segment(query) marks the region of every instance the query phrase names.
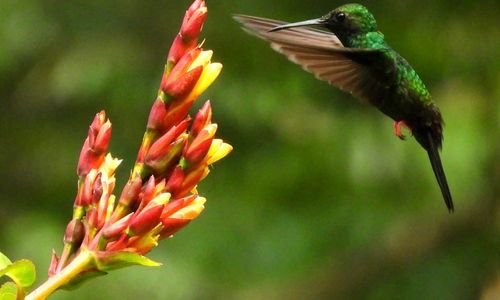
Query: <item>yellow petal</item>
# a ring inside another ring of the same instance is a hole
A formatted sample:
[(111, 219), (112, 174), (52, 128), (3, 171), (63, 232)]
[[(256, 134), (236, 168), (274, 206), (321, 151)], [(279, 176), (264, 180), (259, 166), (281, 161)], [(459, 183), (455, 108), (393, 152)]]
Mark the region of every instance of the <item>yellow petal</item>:
[(212, 156), (218, 151), (221, 146), (223, 142), (223, 140), (221, 139), (213, 139), (212, 143), (211, 144), (210, 148), (207, 154), (207, 157), (211, 157)]
[(115, 202), (116, 198), (115, 195), (111, 195), (109, 198), (108, 203), (109, 204), (107, 208), (105, 221), (109, 220), (114, 210), (115, 206)]
[(168, 218), (182, 219), (187, 220), (191, 220), (197, 217), (204, 209), (204, 203), (206, 202), (206, 198), (202, 197), (198, 197), (186, 207), (183, 208), (175, 213), (171, 216)]
[(220, 73), (222, 68), (222, 64), (218, 63), (211, 63), (205, 67), (198, 81), (188, 97), (189, 98), (193, 97), (194, 98), (198, 97), (201, 94), (213, 83)]
[(207, 51), (202, 51), (192, 63), (189, 68), (187, 72), (188, 72), (195, 68), (199, 66), (201, 66), (205, 68), (210, 62), (213, 52), (212, 50), (205, 50)]
[[(233, 149), (233, 148), (230, 144), (224, 143), (220, 139), (220, 143), (217, 148), (212, 150), (212, 147), (210, 148), (207, 163), (209, 165), (214, 163), (220, 160), (229, 154)], [(217, 143), (219, 143), (218, 140)], [(214, 143), (211, 144), (214, 145)]]
[(108, 175), (108, 177), (112, 176), (119, 165), (121, 164), (122, 160), (115, 158), (112, 157), (111, 153), (108, 153), (105, 158), (105, 159), (104, 163), (100, 166), (100, 171)]
[(166, 204), (170, 199), (171, 195), (170, 193), (161, 193), (161, 194), (157, 196), (149, 203), (148, 203), (147, 207), (157, 206)]

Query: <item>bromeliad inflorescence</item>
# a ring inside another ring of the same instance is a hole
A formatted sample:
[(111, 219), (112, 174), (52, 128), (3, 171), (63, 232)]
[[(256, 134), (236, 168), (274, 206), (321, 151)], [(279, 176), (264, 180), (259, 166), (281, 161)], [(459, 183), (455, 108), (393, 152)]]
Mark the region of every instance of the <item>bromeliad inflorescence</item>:
[(79, 178), (78, 189), (74, 205), (73, 216), (66, 229), (63, 250), (60, 256), (53, 252), (49, 273), (50, 279), (29, 295), (26, 299), (42, 299), (58, 288), (72, 285), (90, 277), (104, 274), (110, 270), (134, 264), (153, 266), (159, 264), (143, 256), (156, 246), (159, 240), (171, 236), (201, 213), (204, 208), (205, 198), (201, 197), (196, 190), (197, 184), (208, 175), (210, 165), (226, 156), (233, 148), (216, 137), (217, 124), (212, 123), (212, 112), (210, 102), (206, 102), (192, 120), (187, 114), (195, 100), (216, 79), (222, 68), (221, 63), (211, 63), (212, 51), (205, 51), (198, 43), (198, 38), (207, 14), (207, 8), (203, 0), (196, 0), (187, 10), (181, 28), (169, 52), (157, 99), (153, 103), (144, 136), (134, 168), (119, 197), (115, 197), (115, 171), (122, 161), (107, 153), (112, 126), (104, 111), (97, 114), (92, 122), (80, 155), (77, 171)]

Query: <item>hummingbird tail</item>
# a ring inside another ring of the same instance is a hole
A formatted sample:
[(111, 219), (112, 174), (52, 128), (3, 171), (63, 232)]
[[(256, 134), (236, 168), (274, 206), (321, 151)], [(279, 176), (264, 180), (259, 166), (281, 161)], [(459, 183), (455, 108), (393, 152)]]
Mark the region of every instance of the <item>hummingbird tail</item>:
[(434, 173), (440, 187), (444, 200), (449, 211), (451, 214), (454, 210), (454, 206), (449, 188), (444, 170), (441, 161), (439, 153), (439, 146), (434, 139), (431, 130), (427, 130), (426, 135), (427, 142), (424, 144), (428, 147), (425, 147), (427, 151), (432, 167)]

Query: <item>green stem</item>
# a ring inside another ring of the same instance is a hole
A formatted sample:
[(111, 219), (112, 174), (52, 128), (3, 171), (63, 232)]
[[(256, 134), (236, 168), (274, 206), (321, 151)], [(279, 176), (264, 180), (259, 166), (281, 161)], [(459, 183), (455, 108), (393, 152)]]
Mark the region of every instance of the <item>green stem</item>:
[(51, 277), (45, 282), (40, 286), (32, 292), (26, 296), (25, 300), (42, 300), (46, 298), (56, 290), (60, 287), (66, 284), (77, 276), (83, 271), (87, 269), (92, 263), (94, 259), (93, 253), (85, 249), (81, 249), (83, 250), (60, 272)]

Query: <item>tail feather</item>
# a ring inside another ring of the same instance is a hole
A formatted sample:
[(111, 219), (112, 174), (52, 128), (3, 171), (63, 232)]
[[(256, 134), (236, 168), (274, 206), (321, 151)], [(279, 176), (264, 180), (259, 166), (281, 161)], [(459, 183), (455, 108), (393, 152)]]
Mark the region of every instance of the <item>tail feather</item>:
[(431, 131), (429, 130), (426, 135), (427, 135), (427, 139), (426, 148), (434, 173), (440, 187), (444, 200), (449, 211), (451, 214), (454, 210), (454, 206), (444, 170), (441, 161), (439, 153), (439, 146), (435, 142), (432, 135)]

